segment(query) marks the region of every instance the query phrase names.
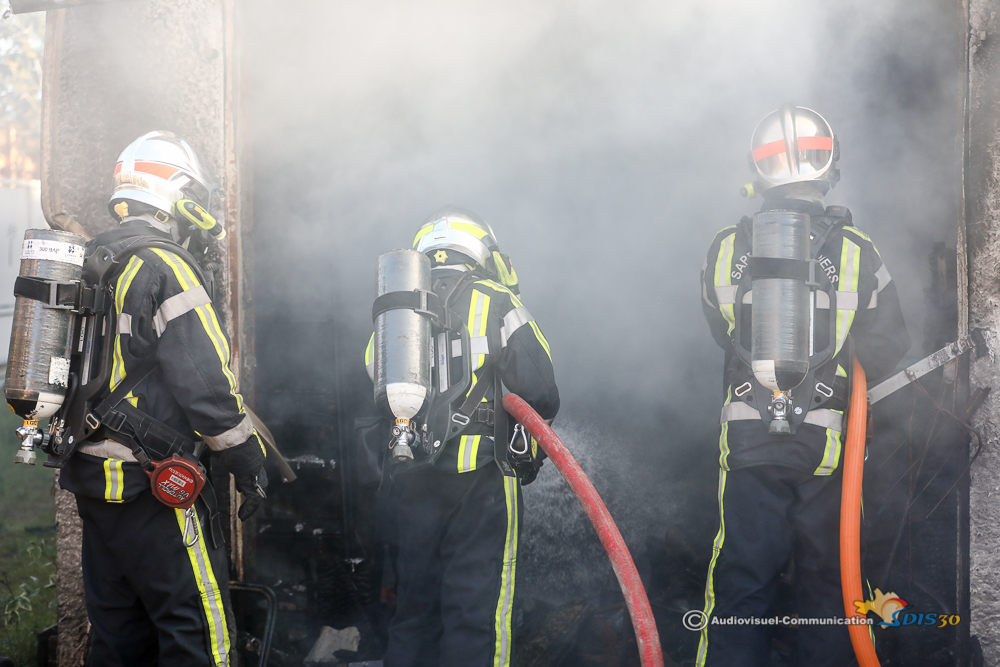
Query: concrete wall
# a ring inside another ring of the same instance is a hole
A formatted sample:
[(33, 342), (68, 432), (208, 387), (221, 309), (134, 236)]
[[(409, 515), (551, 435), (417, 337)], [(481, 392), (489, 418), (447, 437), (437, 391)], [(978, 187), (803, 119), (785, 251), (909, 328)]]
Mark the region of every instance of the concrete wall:
[[(226, 178), (227, 198), (212, 214), (226, 218), (226, 226), (233, 232), (238, 208), (236, 193), (234, 129), (225, 122), (233, 77), (228, 68), (232, 44), (227, 32), (233, 4), (224, 0), (141, 0), (59, 10), (48, 13), (43, 111), (43, 208), (51, 225), (94, 234), (115, 225), (106, 208), (116, 158), (127, 144), (141, 134), (154, 129), (171, 130), (196, 145), (220, 176)], [(79, 569), (80, 526), (72, 497), (60, 490), (57, 500), (59, 559), (59, 665), (69, 667), (81, 664), (87, 628)], [(229, 271), (239, 270), (234, 256), (238, 253), (239, 233), (230, 233), (230, 245), (220, 249), (221, 313), (231, 332), (239, 289), (228, 279)]]
[(986, 329), (990, 355), (972, 363), (969, 376), (972, 387), (993, 387), (993, 392), (977, 415), (976, 425), (983, 438), (983, 450), (971, 471), (970, 512), (971, 588), (972, 633), (980, 636), (987, 665), (1000, 664), (1000, 587), (997, 583), (997, 573), (1000, 569), (1000, 451), (996, 448), (1000, 433), (1000, 385), (997, 368), (1000, 351), (1000, 182), (1000, 31), (996, 3), (985, 0), (970, 0), (970, 20), (968, 138), (968, 161), (966, 167), (967, 245), (968, 253), (968, 326)]

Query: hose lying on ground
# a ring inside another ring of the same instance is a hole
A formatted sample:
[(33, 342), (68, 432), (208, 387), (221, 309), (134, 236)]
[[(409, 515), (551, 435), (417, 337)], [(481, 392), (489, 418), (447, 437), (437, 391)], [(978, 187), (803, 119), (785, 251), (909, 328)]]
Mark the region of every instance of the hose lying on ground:
[(604, 503), (575, 459), (551, 428), (524, 400), (514, 394), (506, 394), (503, 399), (504, 408), (518, 421), (539, 444), (568, 483), (594, 526), (600, 540), (607, 552), (624, 595), (638, 643), (642, 667), (663, 667), (664, 663), (658, 632), (648, 599), (630, 553)]
[[(853, 361), (853, 382), (848, 417), (847, 438), (845, 447), (841, 509), (840, 554), (843, 602), (847, 618), (865, 618), (864, 614), (857, 609), (854, 602), (866, 600), (862, 585), (860, 554), (860, 528), (863, 474), (866, 440), (868, 403), (865, 372), (855, 355)], [(861, 624), (850, 624), (848, 628), (853, 647), (860, 667), (879, 667), (880, 663), (875, 651), (870, 626)]]

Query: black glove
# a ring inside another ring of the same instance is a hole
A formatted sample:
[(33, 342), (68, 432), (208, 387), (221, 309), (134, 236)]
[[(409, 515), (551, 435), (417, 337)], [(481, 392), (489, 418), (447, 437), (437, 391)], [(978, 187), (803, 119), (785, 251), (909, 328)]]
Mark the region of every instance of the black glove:
[(223, 464), (234, 477), (236, 489), (245, 497), (243, 504), (239, 507), (238, 516), (241, 521), (246, 521), (258, 508), (266, 497), (266, 490), (268, 482), (266, 473), (263, 467), (265, 456), (258, 438), (255, 434), (244, 443), (218, 452)]

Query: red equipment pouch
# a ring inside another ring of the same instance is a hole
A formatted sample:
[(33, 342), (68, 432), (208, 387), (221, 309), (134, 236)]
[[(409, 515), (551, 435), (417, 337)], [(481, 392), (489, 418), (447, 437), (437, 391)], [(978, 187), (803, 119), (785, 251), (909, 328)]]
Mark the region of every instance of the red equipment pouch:
[(146, 472), (150, 476), (152, 493), (156, 499), (169, 507), (186, 510), (192, 506), (206, 483), (206, 479), (198, 464), (180, 456), (175, 455), (160, 461), (153, 462), (153, 469)]

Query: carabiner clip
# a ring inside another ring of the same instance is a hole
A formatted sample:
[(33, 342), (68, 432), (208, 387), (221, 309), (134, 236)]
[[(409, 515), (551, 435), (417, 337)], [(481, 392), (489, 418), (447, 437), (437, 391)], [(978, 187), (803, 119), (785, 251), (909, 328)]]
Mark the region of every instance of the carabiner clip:
[[(515, 423), (514, 432), (511, 440), (509, 444), (509, 451), (516, 456), (522, 457), (528, 454), (530, 450), (530, 439), (524, 428), (520, 423)], [(520, 450), (516, 446), (516, 442), (520, 436), (523, 446)]]
[[(190, 548), (197, 544), (200, 537), (194, 508), (193, 506), (184, 511), (185, 520), (183, 538), (186, 547)], [(189, 540), (189, 530), (193, 530), (193, 540)]]

